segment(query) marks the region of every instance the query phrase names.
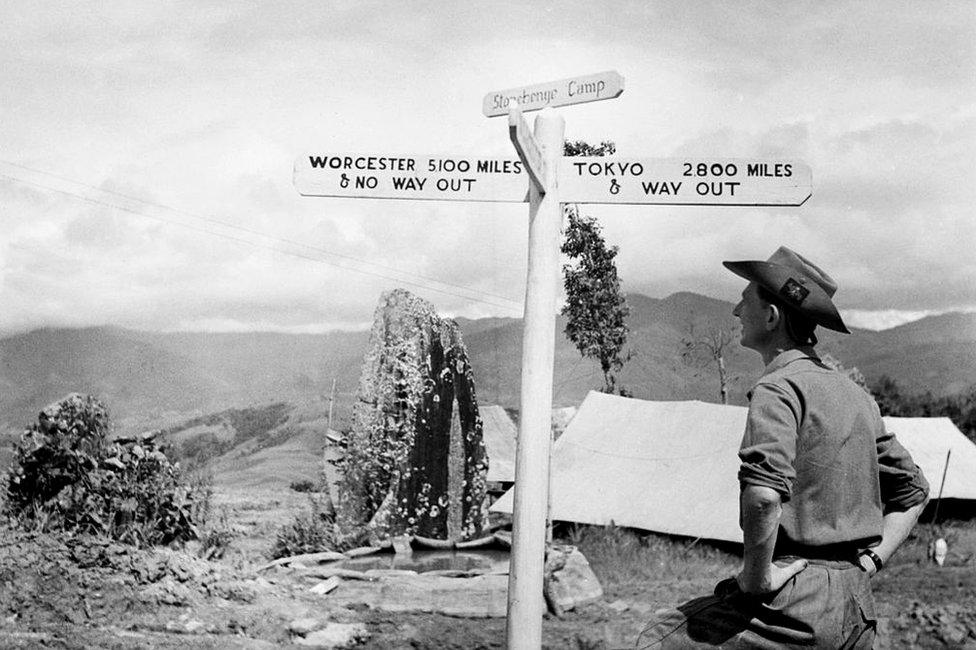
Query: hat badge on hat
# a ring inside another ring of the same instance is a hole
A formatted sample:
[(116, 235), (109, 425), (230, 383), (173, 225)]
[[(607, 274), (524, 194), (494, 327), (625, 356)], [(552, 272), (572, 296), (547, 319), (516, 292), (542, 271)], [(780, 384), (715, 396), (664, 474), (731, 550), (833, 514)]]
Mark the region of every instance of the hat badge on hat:
[(828, 274), (809, 260), (785, 246), (781, 246), (765, 261), (724, 261), (723, 265), (736, 274), (763, 287), (781, 298), (784, 304), (802, 315), (827, 328), (845, 333), (849, 332), (832, 300), (838, 285)]
[(797, 306), (801, 305), (804, 299), (809, 295), (810, 291), (804, 287), (798, 281), (791, 277), (784, 284), (779, 291), (780, 295), (793, 305)]

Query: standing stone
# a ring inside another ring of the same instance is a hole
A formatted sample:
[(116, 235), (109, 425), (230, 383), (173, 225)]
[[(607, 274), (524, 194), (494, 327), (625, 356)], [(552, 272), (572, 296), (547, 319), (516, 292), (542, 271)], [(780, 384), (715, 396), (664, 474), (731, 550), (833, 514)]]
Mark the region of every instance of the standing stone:
[(340, 493), (339, 526), (348, 533), (367, 525), (371, 533), (380, 540), (403, 534), (458, 541), (479, 537), (487, 525), (486, 483), (487, 461), (472, 372), (456, 321), (439, 318), (431, 304), (399, 288), (383, 294), (377, 307), (354, 410), (354, 426), (348, 441)]

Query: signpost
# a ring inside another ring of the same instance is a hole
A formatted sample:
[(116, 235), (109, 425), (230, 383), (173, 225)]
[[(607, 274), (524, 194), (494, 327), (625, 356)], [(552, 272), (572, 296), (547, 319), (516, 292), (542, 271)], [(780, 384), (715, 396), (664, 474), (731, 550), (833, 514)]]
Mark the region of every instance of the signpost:
[(561, 200), (568, 203), (596, 203), (766, 206), (771, 205), (801, 206), (811, 195), (811, 171), (807, 165), (794, 161), (764, 161), (749, 159), (710, 159), (688, 158), (662, 159), (624, 159), (609, 157), (575, 157), (562, 159), (558, 173)]
[(519, 107), (515, 105), (510, 112), (509, 119), (509, 128), (510, 138), (518, 153), (521, 161), (527, 170), (532, 181), (538, 191), (544, 194), (546, 190), (546, 164), (538, 145), (532, 135)]
[[(562, 157), (565, 121), (550, 108), (618, 97), (623, 92), (624, 80), (615, 70), (596, 74), (489, 93), (482, 102), (485, 116), (508, 116), (510, 138), (520, 158), (516, 159), (469, 156), (440, 156), (313, 152), (298, 157), (294, 169), (294, 183), (301, 195), (387, 199), (529, 202), (528, 271), (524, 314), (520, 417), (516, 456), (512, 554), (508, 594), (507, 647), (511, 650), (540, 648), (544, 606), (543, 587), (550, 453), (553, 364), (560, 235), (563, 203), (610, 203), (672, 205), (802, 205), (811, 195), (811, 169), (798, 161), (743, 159), (628, 159), (605, 157)], [(521, 112), (544, 109), (536, 118), (532, 134)]]
[(528, 200), (526, 176), (522, 162), (516, 159), (469, 156), (441, 156), (311, 152), (298, 157), (294, 166), (294, 184), (301, 195), (309, 196), (466, 201), (523, 202)]
[(624, 78), (614, 70), (600, 73), (586, 76), (569, 78), (545, 83), (490, 92), (483, 98), (483, 114), (488, 117), (507, 115), (514, 104), (524, 111), (530, 111), (615, 98), (624, 91)]
[[(510, 650), (529, 649), (538, 650), (541, 646), (541, 623), (544, 612), (543, 588), (548, 504), (556, 302), (562, 206), (559, 202), (556, 168), (562, 155), (565, 122), (549, 108), (535, 118), (535, 137), (510, 127), (510, 136), (521, 157), (527, 159), (526, 150), (537, 149), (541, 151), (543, 176), (540, 183), (531, 185), (528, 246), (528, 269), (523, 326), (522, 364), (519, 415), (519, 430), (516, 447), (513, 517), (513, 542), (509, 573), (507, 623), (507, 646)], [(509, 122), (522, 120), (517, 107), (512, 110)]]

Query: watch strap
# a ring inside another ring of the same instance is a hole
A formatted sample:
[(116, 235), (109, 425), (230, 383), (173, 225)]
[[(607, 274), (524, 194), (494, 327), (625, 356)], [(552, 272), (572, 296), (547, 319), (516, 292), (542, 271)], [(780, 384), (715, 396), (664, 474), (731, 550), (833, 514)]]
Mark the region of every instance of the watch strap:
[(883, 567), (883, 562), (879, 555), (870, 549), (866, 549), (860, 552), (860, 556), (867, 556), (873, 563), (875, 566), (877, 572), (881, 571)]

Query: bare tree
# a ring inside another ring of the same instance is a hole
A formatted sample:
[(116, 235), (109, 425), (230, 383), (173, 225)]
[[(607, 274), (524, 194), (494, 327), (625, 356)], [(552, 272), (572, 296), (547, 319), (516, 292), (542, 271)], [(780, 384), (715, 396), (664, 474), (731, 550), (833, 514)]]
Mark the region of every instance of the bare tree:
[(681, 358), (688, 365), (703, 367), (714, 364), (717, 370), (719, 380), (721, 404), (728, 404), (730, 383), (733, 379), (728, 372), (725, 360), (730, 345), (736, 341), (737, 327), (734, 321), (730, 320), (718, 325), (708, 325), (703, 329), (696, 327), (693, 315), (688, 320), (685, 333), (681, 341)]

